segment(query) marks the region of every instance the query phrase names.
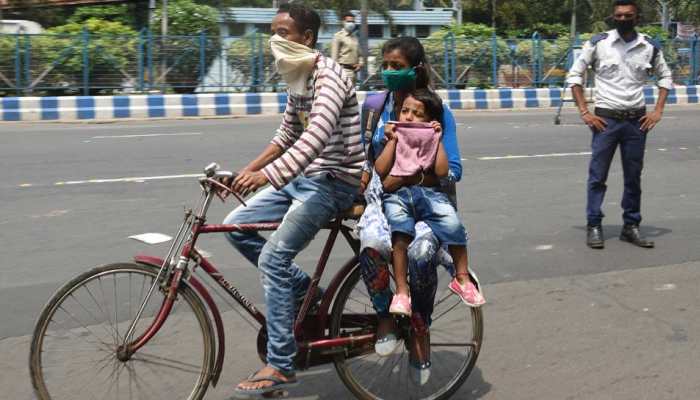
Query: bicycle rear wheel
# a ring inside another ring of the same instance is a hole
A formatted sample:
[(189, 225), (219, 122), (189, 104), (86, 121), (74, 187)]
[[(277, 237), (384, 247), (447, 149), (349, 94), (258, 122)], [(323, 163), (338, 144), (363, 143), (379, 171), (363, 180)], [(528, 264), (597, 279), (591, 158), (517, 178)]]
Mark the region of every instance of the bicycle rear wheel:
[[(448, 399), (464, 383), (475, 365), (482, 344), (483, 326), (481, 308), (468, 308), (447, 287), (451, 277), (445, 270), (439, 267), (439, 282), (430, 329), (432, 369), (429, 381), (422, 386), (412, 382), (409, 376), (409, 354), (406, 346), (402, 345), (390, 356), (380, 357), (372, 350), (356, 351), (354, 357), (352, 351), (337, 355), (334, 363), (341, 380), (358, 399), (366, 400), (385, 399), (416, 399), (427, 400)], [(341, 288), (334, 304), (331, 320), (331, 337), (358, 335), (376, 332), (376, 320), (375, 313), (364, 283), (360, 278), (359, 265), (348, 277)], [(406, 339), (406, 330), (400, 339)]]
[[(69, 400), (80, 399), (114, 400), (127, 399), (175, 399), (200, 400), (208, 388), (213, 361), (214, 337), (206, 308), (191, 288), (183, 283), (178, 291), (176, 302), (166, 322), (150, 341), (126, 361), (117, 359), (117, 351), (148, 290), (157, 277), (158, 269), (144, 265), (130, 264), (114, 264), (96, 268), (77, 277), (59, 289), (44, 308), (37, 322), (31, 344), (30, 357), (30, 373), (35, 392), (39, 399)], [(134, 338), (138, 338), (151, 324), (165, 297), (165, 293), (157, 288), (150, 298), (134, 332)]]

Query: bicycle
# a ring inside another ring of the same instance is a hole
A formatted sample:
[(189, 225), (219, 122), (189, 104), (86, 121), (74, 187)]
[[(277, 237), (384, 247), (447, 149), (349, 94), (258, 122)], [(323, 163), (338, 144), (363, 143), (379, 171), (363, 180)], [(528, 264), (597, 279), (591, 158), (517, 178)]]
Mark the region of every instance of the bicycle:
[[(274, 231), (280, 222), (243, 225), (206, 224), (206, 214), (214, 197), (226, 188), (220, 180), (233, 177), (232, 172), (220, 171), (217, 164), (208, 165), (199, 181), (202, 192), (196, 207), (188, 210), (165, 258), (137, 255), (132, 263), (111, 264), (92, 269), (74, 278), (58, 290), (44, 307), (37, 321), (31, 344), (29, 364), (32, 383), (38, 399), (76, 399), (88, 397), (101, 399), (202, 399), (210, 384), (216, 386), (222, 371), (225, 351), (223, 321), (218, 307), (206, 287), (194, 272), (200, 270), (229, 295), (258, 323), (257, 349), (260, 359), (265, 363), (266, 351), (265, 316), (196, 249), (195, 244), (201, 234), (230, 232), (238, 230)], [(408, 383), (406, 348), (411, 332), (409, 319), (398, 319), (399, 338), (405, 342), (389, 357), (377, 357), (373, 348), (377, 318), (360, 275), (358, 264), (359, 242), (349, 221), (359, 218), (362, 210), (355, 207), (328, 223), (329, 234), (294, 326), (298, 347), (295, 363), (300, 370), (332, 363), (344, 384), (359, 399), (446, 399), (462, 385), (473, 369), (481, 347), (483, 330), (481, 309), (462, 307), (460, 300), (446, 289), (436, 296), (430, 339), (432, 351), (433, 373), (427, 385), (419, 386)], [(339, 233), (343, 235), (356, 254), (334, 275), (314, 313), (311, 302)]]

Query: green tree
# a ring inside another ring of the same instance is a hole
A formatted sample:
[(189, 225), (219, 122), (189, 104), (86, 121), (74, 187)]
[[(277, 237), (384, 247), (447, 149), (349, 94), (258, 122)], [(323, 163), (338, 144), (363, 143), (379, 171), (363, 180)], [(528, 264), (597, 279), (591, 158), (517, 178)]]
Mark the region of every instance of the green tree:
[(125, 26), (136, 27), (136, 19), (131, 6), (126, 4), (117, 4), (115, 5), (84, 6), (76, 8), (67, 20), (67, 23), (82, 23), (90, 19), (100, 19), (113, 22), (118, 22)]
[[(168, 0), (168, 28), (167, 37), (156, 37), (152, 43), (154, 64), (160, 66), (158, 73), (149, 80), (157, 86), (166, 84), (174, 91), (180, 93), (190, 93), (199, 85), (200, 79), (207, 71), (212, 62), (220, 54), (219, 23), (219, 11), (214, 7), (204, 4), (198, 4), (191, 0)], [(161, 35), (161, 23), (162, 13), (159, 8), (154, 14), (151, 26), (155, 35)]]
[[(22, 39), (29, 42), (32, 56), (31, 75), (36, 87), (52, 87), (81, 86), (83, 77), (83, 50), (87, 49), (89, 81), (91, 86), (119, 88), (126, 81), (134, 81), (137, 47), (137, 31), (119, 22), (106, 21), (96, 18), (90, 18), (80, 23), (72, 22), (61, 26), (49, 28), (44, 35), (30, 36)], [(91, 93), (98, 93), (96, 89)]]
[[(199, 4), (191, 0), (168, 0), (168, 35), (195, 35), (203, 31), (212, 36), (218, 36), (219, 32), (219, 11), (214, 7), (204, 4)], [(162, 8), (157, 8), (153, 15), (152, 27), (155, 34), (160, 34), (161, 30)]]

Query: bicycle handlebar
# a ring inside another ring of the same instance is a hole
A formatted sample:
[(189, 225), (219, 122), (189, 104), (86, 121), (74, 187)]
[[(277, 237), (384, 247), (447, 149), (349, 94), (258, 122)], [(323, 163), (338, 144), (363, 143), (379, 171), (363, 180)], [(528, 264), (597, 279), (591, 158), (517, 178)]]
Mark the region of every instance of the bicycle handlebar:
[(220, 182), (224, 179), (232, 181), (237, 175), (236, 173), (224, 170), (220, 170), (220, 166), (214, 162), (206, 166), (204, 170), (205, 177), (200, 178), (200, 183), (204, 189), (207, 182), (209, 189), (215, 190), (217, 195), (223, 202), (224, 198), (220, 193), (221, 191), (231, 193), (242, 205), (247, 206), (242, 197), (237, 193), (227, 186)]

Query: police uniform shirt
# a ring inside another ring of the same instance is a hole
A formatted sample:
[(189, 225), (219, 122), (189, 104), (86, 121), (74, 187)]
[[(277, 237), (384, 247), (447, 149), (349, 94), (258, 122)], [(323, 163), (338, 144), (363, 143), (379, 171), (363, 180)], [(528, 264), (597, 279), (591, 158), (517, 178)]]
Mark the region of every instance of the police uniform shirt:
[(359, 64), (359, 41), (355, 36), (349, 33), (344, 28), (334, 35), (331, 52), (331, 58), (342, 65), (352, 65)]
[(648, 36), (638, 33), (636, 38), (630, 42), (626, 42), (615, 29), (595, 36), (591, 40), (586, 42), (579, 57), (574, 63), (567, 76), (567, 86), (583, 85), (583, 75), (590, 64), (595, 72), (595, 107), (617, 110), (630, 110), (644, 108), (646, 103), (643, 89), (650, 75), (655, 74), (657, 78), (657, 84), (660, 88), (673, 89), (672, 73), (665, 60), (659, 45), (655, 44)]

